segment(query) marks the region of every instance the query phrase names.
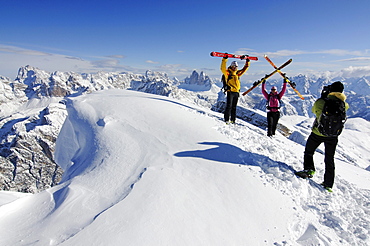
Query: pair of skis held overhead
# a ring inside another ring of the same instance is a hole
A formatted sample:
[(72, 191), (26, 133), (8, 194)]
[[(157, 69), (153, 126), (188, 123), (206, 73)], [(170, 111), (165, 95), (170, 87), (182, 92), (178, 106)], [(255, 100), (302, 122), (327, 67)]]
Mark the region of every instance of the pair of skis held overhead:
[[(265, 75), (265, 77), (253, 83), (253, 86), (243, 93), (241, 94), (244, 96), (255, 88), (260, 84), (264, 82), (270, 77), (276, 73), (279, 73), (288, 83), (301, 99), (304, 100), (304, 98), (299, 92), (296, 88), (296, 87), (295, 83), (290, 81), (286, 75), (280, 70), (290, 64), (292, 61), (292, 59), (290, 59), (279, 67), (276, 66), (267, 55), (264, 55), (265, 59), (275, 68), (275, 70), (269, 74)], [(254, 60), (257, 61), (259, 57), (254, 57), (245, 55), (245, 56), (240, 55), (236, 55), (218, 52), (211, 52), (210, 56), (217, 57), (224, 57), (244, 59)]]

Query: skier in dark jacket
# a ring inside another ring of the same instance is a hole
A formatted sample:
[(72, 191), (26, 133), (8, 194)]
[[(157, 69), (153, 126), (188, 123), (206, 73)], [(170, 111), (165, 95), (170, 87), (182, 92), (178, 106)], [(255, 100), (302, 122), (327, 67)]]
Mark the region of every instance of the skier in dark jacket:
[(268, 109), (267, 115), (267, 119), (268, 127), (267, 136), (271, 137), (271, 136), (275, 135), (276, 130), (279, 118), (280, 118), (280, 114), (279, 110), (280, 106), (280, 99), (282, 98), (286, 91), (287, 82), (285, 79), (283, 85), (281, 92), (279, 93), (277, 92), (277, 88), (278, 87), (274, 86), (271, 88), (271, 92), (268, 94), (265, 88), (265, 80), (262, 84), (262, 93), (267, 101), (267, 111)]
[(313, 126), (312, 131), (306, 143), (304, 154), (304, 170), (296, 173), (299, 176), (305, 178), (312, 178), (315, 172), (315, 169), (313, 157), (315, 151), (322, 142), (325, 146), (325, 168), (324, 181), (321, 185), (329, 191), (333, 188), (335, 173), (335, 168), (334, 157), (336, 148), (338, 141), (338, 136), (331, 137), (325, 136), (319, 132), (317, 122), (319, 122), (325, 102), (324, 98), (326, 97), (332, 100), (341, 100), (345, 102), (345, 110), (348, 110), (349, 106), (345, 101), (347, 97), (342, 93), (344, 89), (343, 84), (339, 81), (333, 83), (330, 87), (329, 92), (323, 92), (321, 98), (317, 99), (312, 107), (312, 111), (316, 116), (315, 122)]

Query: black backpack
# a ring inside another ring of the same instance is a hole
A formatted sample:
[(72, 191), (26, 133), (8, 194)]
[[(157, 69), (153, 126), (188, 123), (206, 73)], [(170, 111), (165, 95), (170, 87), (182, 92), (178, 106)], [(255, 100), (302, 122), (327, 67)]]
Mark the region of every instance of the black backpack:
[(223, 86), (221, 90), (223, 90), (224, 93), (231, 88), (230, 87), (230, 86), (227, 85), (227, 83), (232, 76), (228, 76), (227, 80), (225, 76), (223, 73), (221, 80), (223, 84)]
[(317, 122), (317, 126), (318, 130), (322, 135), (330, 137), (335, 137), (340, 135), (343, 129), (344, 125), (346, 121), (346, 117), (345, 102), (338, 99), (334, 99), (324, 98), (325, 102), (319, 122)]

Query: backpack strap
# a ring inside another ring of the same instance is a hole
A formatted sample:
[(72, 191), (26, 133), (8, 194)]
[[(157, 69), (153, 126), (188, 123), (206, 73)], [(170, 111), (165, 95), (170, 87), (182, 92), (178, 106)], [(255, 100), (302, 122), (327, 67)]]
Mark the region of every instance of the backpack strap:
[(226, 77), (223, 73), (222, 78), (223, 86), (221, 90), (223, 90), (223, 91), (225, 95), (226, 91), (230, 89), (230, 85), (229, 87), (228, 82), (230, 80), (232, 76), (231, 77), (229, 72), (226, 79)]

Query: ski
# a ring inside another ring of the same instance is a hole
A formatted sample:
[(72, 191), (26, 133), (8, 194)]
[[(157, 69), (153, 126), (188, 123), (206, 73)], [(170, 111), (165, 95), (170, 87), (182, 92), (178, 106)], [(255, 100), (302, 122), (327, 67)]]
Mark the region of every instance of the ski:
[[(296, 87), (295, 83), (291, 82), (285, 74), (286, 73), (284, 73), (279, 70), (278, 71), (278, 72), (288, 83), (301, 99), (304, 100), (304, 98), (296, 88)], [(267, 55), (264, 55), (265, 59), (276, 69), (278, 69), (277, 67), (271, 60)]]
[[(241, 59), (241, 58), (243, 55), (236, 55), (232, 54), (217, 52), (212, 52), (209, 54), (213, 57), (223, 57), (228, 56), (228, 58), (236, 58)], [(245, 56), (243, 59), (255, 60), (256, 62), (258, 59), (258, 57), (248, 56), (250, 55), (244, 55)]]
[(241, 94), (244, 96), (255, 88), (260, 84), (267, 80), (270, 77), (279, 71), (283, 68), (290, 64), (292, 61), (292, 59), (289, 59), (289, 60), (279, 67), (277, 68), (271, 73), (267, 75), (265, 75), (265, 77), (260, 80), (254, 82), (253, 85), (253, 86), (243, 93)]

